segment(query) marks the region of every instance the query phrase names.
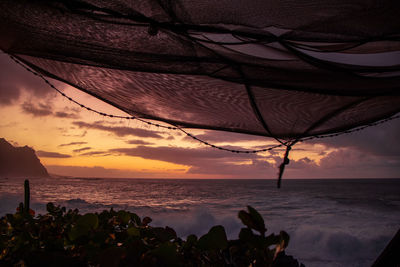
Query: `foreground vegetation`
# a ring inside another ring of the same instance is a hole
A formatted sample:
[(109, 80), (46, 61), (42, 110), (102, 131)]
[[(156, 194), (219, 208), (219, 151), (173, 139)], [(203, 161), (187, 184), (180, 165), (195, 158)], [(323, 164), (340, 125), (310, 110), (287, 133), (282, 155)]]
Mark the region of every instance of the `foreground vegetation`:
[(174, 229), (167, 227), (153, 227), (149, 225), (152, 220), (148, 217), (141, 218), (134, 213), (122, 210), (118, 211), (111, 210), (98, 213), (79, 214), (78, 210), (69, 210), (51, 203), (47, 203), (47, 214), (35, 216), (33, 211), (29, 209), (29, 196), (25, 201), (25, 206), (21, 203), (15, 214), (8, 214), (0, 219), (0, 266), (275, 266), (299, 266), (296, 260), (284, 254), (284, 249), (288, 246), (289, 236), (286, 232), (282, 231), (277, 235), (273, 234), (267, 235), (263, 217), (253, 208), (248, 206), (247, 211), (241, 210), (238, 215), (245, 227), (241, 229), (238, 239), (228, 241), (224, 227), (219, 225), (211, 228), (208, 233), (199, 238), (194, 235), (187, 236), (186, 240), (178, 237)]

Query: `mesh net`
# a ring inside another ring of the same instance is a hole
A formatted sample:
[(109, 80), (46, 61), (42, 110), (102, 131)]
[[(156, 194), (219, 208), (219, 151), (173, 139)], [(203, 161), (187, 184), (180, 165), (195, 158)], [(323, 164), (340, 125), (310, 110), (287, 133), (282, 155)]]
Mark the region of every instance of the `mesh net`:
[(391, 116), (400, 111), (400, 20), (398, 16), (400, 1), (336, 1), (307, 0), (251, 1), (251, 5), (239, 0), (164, 1), (160, 0), (116, 1), (25, 1), (3, 0), (0, 4), (0, 48), (5, 52), (13, 55), (40, 73), (72, 85), (134, 116), (163, 121), (182, 127), (214, 129), (287, 139), (298, 139), (314, 135), (332, 133), (349, 129)]

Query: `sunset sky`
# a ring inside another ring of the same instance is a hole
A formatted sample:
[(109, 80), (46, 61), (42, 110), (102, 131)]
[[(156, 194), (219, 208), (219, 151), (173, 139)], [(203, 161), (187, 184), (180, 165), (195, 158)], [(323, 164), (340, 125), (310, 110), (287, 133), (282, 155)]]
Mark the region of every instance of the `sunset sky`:
[[(104, 117), (84, 109), (66, 99), (49, 87), (40, 79), (34, 76), (12, 61), (4, 52), (0, 57), (0, 135), (15, 146), (27, 145), (33, 148), (43, 164), (51, 174), (81, 177), (161, 178), (277, 178), (277, 166), (282, 162), (283, 149), (276, 149), (270, 152), (255, 154), (237, 154), (213, 149), (195, 141), (180, 132), (149, 126), (143, 122)], [(306, 142), (295, 146), (290, 155), (291, 161), (284, 174), (284, 178), (379, 178), (400, 177), (400, 120), (395, 120), (363, 131), (338, 137)], [(253, 149), (265, 148), (276, 143), (273, 139), (248, 135), (211, 131), (188, 129), (190, 133), (210, 143), (221, 146), (234, 148)], [(99, 111), (116, 115), (127, 115), (122, 112), (78, 90), (58, 82), (54, 81), (57, 87), (77, 101)]]

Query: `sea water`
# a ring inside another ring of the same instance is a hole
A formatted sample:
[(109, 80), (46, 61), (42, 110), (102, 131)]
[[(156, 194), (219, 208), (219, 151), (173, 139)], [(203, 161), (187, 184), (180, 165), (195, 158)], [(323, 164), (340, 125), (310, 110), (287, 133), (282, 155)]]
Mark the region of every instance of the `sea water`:
[[(78, 208), (82, 213), (101, 211), (112, 207), (116, 210), (124, 209), (137, 213), (140, 217), (149, 216), (153, 218), (152, 226), (171, 226), (176, 230), (179, 236), (184, 237), (193, 233), (199, 236), (204, 234), (214, 225), (223, 225), (229, 238), (236, 238), (242, 226), (237, 216), (238, 211), (250, 205), (257, 209), (263, 216), (269, 233), (285, 230), (291, 237), (287, 253), (292, 255), (307, 266), (370, 266), (400, 227), (400, 179), (356, 179), (284, 180), (282, 188), (277, 190), (275, 180), (223, 180), (125, 179), (70, 178), (31, 178), (30, 182), (31, 186), (31, 207), (38, 213), (45, 213), (45, 203), (52, 202), (70, 208)], [(0, 178), (0, 216), (9, 213), (14, 213), (18, 203), (23, 201), (23, 179)]]

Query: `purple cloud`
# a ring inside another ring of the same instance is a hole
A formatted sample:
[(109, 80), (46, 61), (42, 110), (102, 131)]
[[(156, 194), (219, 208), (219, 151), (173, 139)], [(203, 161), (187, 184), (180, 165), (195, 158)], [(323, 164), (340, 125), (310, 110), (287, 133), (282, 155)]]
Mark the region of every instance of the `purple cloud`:
[(79, 155), (81, 156), (105, 156), (112, 155), (108, 152), (106, 151), (89, 151), (91, 152), (86, 152)]
[(369, 155), (354, 149), (345, 148), (330, 152), (320, 160), (319, 165), (313, 160), (306, 157), (298, 160), (291, 160), (289, 165), (285, 169), (284, 177), (291, 178), (397, 178), (400, 171), (400, 159), (393, 159), (390, 161), (383, 157)]
[(71, 113), (60, 111), (54, 113), (54, 116), (60, 118), (64, 118), (77, 119), (81, 117), (79, 115), (75, 113)]
[(54, 91), (48, 86), (38, 77), (27, 71), (10, 59), (8, 55), (2, 54), (0, 57), (0, 69), (2, 70), (0, 73), (0, 104), (7, 105), (11, 104), (20, 97), (22, 90), (29, 92), (38, 97), (43, 97)]
[(59, 147), (71, 146), (80, 145), (87, 144), (87, 142), (70, 142), (72, 143), (60, 144)]
[(23, 112), (30, 114), (36, 117), (51, 116), (53, 116), (59, 118), (79, 119), (78, 111), (74, 109), (71, 109), (72, 111), (68, 112), (70, 109), (65, 107), (65, 111), (61, 111), (53, 112), (53, 106), (47, 103), (34, 103), (25, 101), (21, 106)]
[(275, 174), (277, 171), (275, 164), (272, 164), (267, 161), (263, 160), (251, 160), (250, 163), (235, 164), (231, 162), (227, 161), (216, 161), (204, 162), (205, 164), (199, 164), (192, 166), (188, 171), (188, 173), (193, 174), (201, 174), (208, 175), (206, 174), (215, 175), (222, 175), (234, 178), (274, 178)]
[[(78, 134), (69, 134), (68, 130), (62, 130), (62, 134), (63, 132), (62, 136), (69, 137), (80, 137), (82, 138), (86, 136), (87, 132), (87, 130), (84, 130), (82, 133)], [(71, 129), (73, 129), (72, 127)]]
[(228, 159), (237, 161), (247, 159), (247, 160), (252, 159), (259, 158), (259, 156), (252, 154), (235, 154), (206, 147), (204, 148), (193, 148), (171, 147), (159, 147), (139, 146), (134, 148), (117, 148), (108, 150), (111, 152), (115, 152), (126, 155), (140, 157), (147, 159), (158, 160), (179, 164), (187, 165), (191, 165), (196, 162), (200, 160), (215, 160)]
[[(274, 165), (267, 162), (265, 157), (260, 156), (253, 154), (235, 154), (228, 152), (216, 150), (209, 148), (196, 148), (166, 147), (157, 147), (139, 146), (135, 148), (122, 148), (110, 149), (109, 151), (113, 153), (119, 153), (125, 155), (146, 158), (144, 159), (158, 160), (183, 165), (190, 166), (188, 173), (193, 174), (202, 174), (207, 175), (211, 174), (218, 175), (227, 175), (238, 178), (243, 177), (262, 178), (274, 176), (270, 174), (276, 172)], [(232, 147), (234, 149), (238, 148)]]
[(91, 129), (95, 129), (110, 132), (118, 136), (125, 136), (129, 135), (141, 137), (146, 138), (155, 138), (159, 139), (164, 138), (156, 132), (143, 129), (140, 129), (127, 127), (115, 126), (117, 127), (106, 126), (99, 122), (92, 123), (92, 124), (81, 121), (76, 121), (72, 123), (80, 128)]
[(148, 142), (141, 140), (130, 140), (126, 141), (126, 143), (136, 145), (152, 145), (153, 143)]
[(385, 157), (400, 158), (400, 119), (389, 122), (381, 125), (368, 128), (362, 131), (349, 134), (345, 134), (337, 137), (331, 138), (319, 139), (308, 142), (314, 144), (322, 144), (332, 148), (351, 148), (372, 155)]
[(8, 105), (12, 104), (13, 101), (19, 98), (21, 93), (19, 87), (18, 87), (14, 84), (8, 81), (6, 82), (5, 83), (3, 79), (0, 74), (0, 104), (4, 105)]
[(90, 147), (82, 147), (84, 148), (74, 149), (73, 152), (78, 153), (86, 150), (90, 150), (92, 148)]
[(52, 158), (70, 158), (71, 156), (72, 155), (57, 153), (59, 152), (50, 152), (39, 150), (37, 151), (36, 152), (37, 156), (41, 157)]
[[(158, 160), (183, 165), (189, 166), (188, 174), (220, 175), (235, 178), (276, 178), (278, 173), (278, 167), (282, 160), (282, 153), (265, 157), (255, 154), (233, 154), (208, 148), (157, 147), (140, 146), (133, 148), (116, 148), (108, 151), (130, 156), (141, 157), (145, 159)], [(377, 177), (396, 177), (400, 171), (400, 158), (392, 158), (389, 163), (385, 157), (368, 155), (353, 148), (345, 148), (324, 154), (319, 163), (307, 157), (296, 160), (291, 159), (289, 164), (286, 168), (283, 178), (354, 178)]]
[(30, 103), (32, 102), (24, 102), (21, 106), (23, 112), (30, 114), (36, 117), (40, 117), (52, 115), (53, 114), (51, 106), (41, 103), (35, 104), (37, 105)]
[[(263, 143), (271, 141), (272, 139), (268, 137), (257, 136), (245, 134), (235, 133), (220, 131), (205, 131), (205, 133), (203, 134), (192, 134), (195, 136), (200, 139), (208, 142), (215, 143), (227, 142), (234, 143), (240, 142), (257, 141)], [(195, 141), (190, 137), (185, 135), (184, 140), (189, 141)]]

